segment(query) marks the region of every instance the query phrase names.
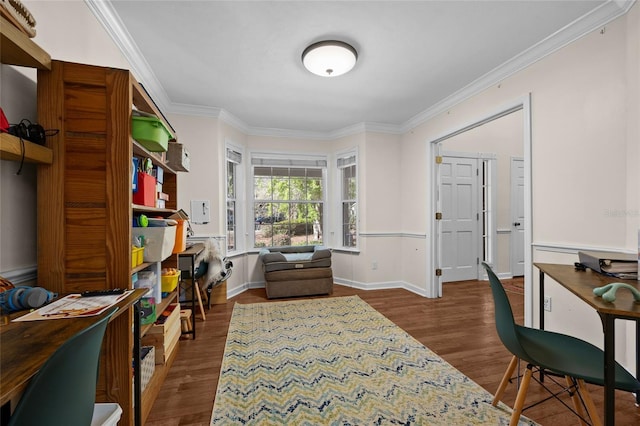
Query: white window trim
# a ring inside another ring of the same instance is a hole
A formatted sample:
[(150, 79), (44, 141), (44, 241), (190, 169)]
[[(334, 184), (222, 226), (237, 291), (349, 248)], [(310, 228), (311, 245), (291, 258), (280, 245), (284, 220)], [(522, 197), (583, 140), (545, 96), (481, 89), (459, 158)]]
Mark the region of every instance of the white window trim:
[[(228, 255), (234, 255), (244, 252), (245, 248), (246, 220), (245, 221), (246, 203), (246, 196), (245, 183), (247, 158), (244, 152), (244, 148), (228, 140), (225, 142), (224, 159), (225, 169), (223, 186), (225, 195), (224, 212), (225, 246)], [(228, 198), (227, 187), (228, 165), (227, 150), (235, 151), (240, 154), (242, 158), (241, 163), (237, 164), (236, 171), (236, 199), (235, 224), (236, 228), (235, 233), (235, 246), (234, 250), (227, 250), (228, 243), (227, 238), (228, 234), (227, 221), (227, 206)]]
[[(335, 222), (333, 235), (338, 239), (332, 242), (335, 250), (347, 252), (359, 252), (360, 250), (360, 204), (360, 171), (358, 149), (357, 147), (353, 147), (346, 150), (339, 151), (335, 153), (335, 161), (331, 164), (335, 169), (335, 174), (334, 197), (332, 197), (335, 201)], [(343, 245), (342, 224), (343, 224), (342, 209), (342, 195), (343, 191), (342, 172), (342, 168), (337, 165), (340, 159), (351, 157), (355, 156), (356, 176), (356, 245), (352, 247)]]

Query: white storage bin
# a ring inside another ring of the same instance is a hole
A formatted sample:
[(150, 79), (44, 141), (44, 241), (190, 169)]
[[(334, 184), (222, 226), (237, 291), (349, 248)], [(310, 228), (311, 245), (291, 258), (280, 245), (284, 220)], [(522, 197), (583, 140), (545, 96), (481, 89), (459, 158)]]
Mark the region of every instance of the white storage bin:
[(176, 226), (168, 226), (166, 227), (136, 227), (132, 228), (132, 235), (134, 239), (140, 236), (144, 236), (144, 262), (161, 262), (172, 254), (172, 251), (175, 244), (176, 232)]
[(120, 419), (121, 415), (123, 411), (119, 404), (115, 403), (95, 403), (94, 406), (94, 410), (93, 417), (91, 422), (91, 426), (116, 426)]

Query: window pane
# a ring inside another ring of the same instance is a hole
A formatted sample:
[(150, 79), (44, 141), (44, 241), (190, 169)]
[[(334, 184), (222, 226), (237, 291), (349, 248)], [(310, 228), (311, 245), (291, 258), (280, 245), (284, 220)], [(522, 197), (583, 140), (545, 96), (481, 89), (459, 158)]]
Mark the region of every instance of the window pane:
[(254, 179), (254, 198), (257, 200), (269, 200), (273, 199), (272, 190), (272, 181), (270, 177), (260, 177), (256, 176)]
[(290, 182), (291, 186), (291, 200), (302, 200), (306, 199), (306, 179), (303, 177), (292, 177)]
[(312, 177), (307, 179), (307, 195), (306, 199), (312, 201), (321, 201), (323, 198), (322, 182), (321, 178)]
[(285, 201), (290, 199), (290, 195), (289, 178), (287, 177), (273, 177), (273, 199), (276, 200), (285, 200)]
[(356, 238), (357, 234), (356, 229), (356, 224), (357, 220), (356, 213), (356, 202), (344, 202), (343, 205), (343, 223), (342, 227), (343, 231), (343, 246), (348, 247), (356, 247)]
[(235, 180), (236, 182), (235, 175), (235, 164), (231, 162), (227, 162), (227, 198), (236, 199)]
[(342, 169), (343, 177), (342, 182), (343, 192), (342, 197), (346, 200), (352, 200), (356, 199), (356, 186), (355, 165)]
[(255, 202), (254, 211), (255, 235), (255, 247), (316, 244), (322, 244), (323, 179), (323, 168), (285, 167), (254, 167)]
[(235, 250), (236, 246), (236, 241), (235, 237), (236, 233), (236, 208), (235, 201), (228, 201), (227, 204), (227, 250), (231, 251)]

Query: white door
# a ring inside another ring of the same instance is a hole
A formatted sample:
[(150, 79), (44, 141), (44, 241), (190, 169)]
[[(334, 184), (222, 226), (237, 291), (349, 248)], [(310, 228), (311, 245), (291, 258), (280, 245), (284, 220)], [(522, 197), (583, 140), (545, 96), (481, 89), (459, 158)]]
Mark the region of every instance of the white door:
[(511, 216), (510, 261), (510, 268), (513, 276), (520, 276), (524, 275), (525, 255), (525, 227), (524, 196), (525, 192), (524, 173), (524, 160), (520, 158), (511, 158)]
[(444, 156), (440, 165), (440, 202), (442, 217), (440, 222), (442, 282), (478, 279), (479, 241), (478, 221), (479, 217), (478, 202), (478, 172), (477, 159)]

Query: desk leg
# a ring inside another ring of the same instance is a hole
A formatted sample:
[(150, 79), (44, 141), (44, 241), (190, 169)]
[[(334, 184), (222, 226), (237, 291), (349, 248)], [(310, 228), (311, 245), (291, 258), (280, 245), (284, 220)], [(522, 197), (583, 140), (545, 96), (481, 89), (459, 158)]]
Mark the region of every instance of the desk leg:
[(193, 340), (197, 339), (196, 338), (196, 291), (200, 291), (197, 288), (197, 284), (195, 276), (195, 256), (192, 257), (192, 272), (191, 276), (192, 282), (192, 286), (191, 293), (192, 297), (191, 304), (192, 312), (193, 336)]
[(140, 324), (141, 312), (140, 303), (138, 300), (133, 307), (133, 327), (134, 339), (133, 346), (134, 368), (134, 425), (139, 426), (142, 424), (142, 412), (141, 407), (142, 403), (141, 392), (142, 394), (141, 383), (141, 371), (140, 367), (141, 363), (140, 341), (141, 337), (140, 328)]
[[(636, 379), (640, 380), (640, 320), (636, 320), (636, 375)], [(636, 394), (636, 405), (640, 407), (640, 390)]]
[(604, 377), (605, 381), (604, 390), (605, 394), (604, 403), (605, 425), (613, 426), (615, 423), (615, 320), (614, 316), (606, 314), (601, 314), (601, 319), (603, 324), (604, 338)]
[[(541, 270), (539, 273), (539, 326), (540, 330), (544, 330), (544, 299), (545, 291), (544, 280), (545, 274)], [(540, 381), (544, 383), (544, 369), (540, 368)]]

